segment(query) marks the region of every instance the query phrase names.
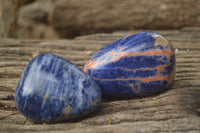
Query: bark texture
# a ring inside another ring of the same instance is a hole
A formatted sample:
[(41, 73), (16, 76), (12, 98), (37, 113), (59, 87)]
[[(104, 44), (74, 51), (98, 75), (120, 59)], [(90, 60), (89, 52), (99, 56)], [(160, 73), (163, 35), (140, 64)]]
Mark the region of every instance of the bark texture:
[(156, 31), (170, 40), (174, 45), (176, 49), (176, 74), (175, 83), (172, 88), (157, 95), (132, 99), (104, 99), (100, 107), (97, 111), (89, 115), (79, 119), (62, 123), (46, 124), (48, 123), (36, 124), (28, 120), (15, 109), (14, 99), (14, 95), (18, 80), (27, 63), (35, 56), (41, 53), (52, 53), (61, 56), (82, 68), (94, 52), (111, 42), (122, 37), (140, 31), (133, 31), (115, 32), (111, 34), (95, 34), (87, 36), (82, 36), (78, 37), (73, 40), (22, 40), (4, 39), (0, 40), (0, 132), (22, 132), (61, 133), (70, 132), (83, 133), (87, 132), (92, 133), (105, 133), (109, 132), (113, 133), (120, 132), (171, 132), (191, 132), (200, 133), (200, 60), (200, 44), (200, 28), (185, 28), (182, 30), (164, 31)]
[(118, 0), (102, 0), (98, 1), (90, 0), (27, 0), (20, 0), (21, 7), (19, 12), (19, 16), (17, 32), (17, 37), (20, 38), (73, 38), (79, 35), (92, 34), (99, 32), (111, 32), (119, 30), (146, 29), (168, 29), (181, 28), (187, 26), (200, 26), (200, 0), (133, 0), (128, 0), (124, 1)]
[[(29, 38), (33, 39), (38, 38), (38, 39), (47, 38), (58, 38), (58, 36), (54, 29), (51, 25), (50, 22), (51, 24), (52, 13), (54, 9), (54, 4), (53, 0), (39, 0), (35, 1), (25, 0), (20, 2), (28, 2), (28, 4), (24, 5), (22, 5), (19, 11), (18, 25), (17, 28), (17, 38)], [(29, 3), (30, 2), (32, 3)]]
[(55, 4), (55, 10), (54, 8), (52, 23), (54, 27), (58, 32), (61, 37), (73, 37), (78, 35), (91, 33), (102, 32), (111, 32), (117, 30), (143, 29), (164, 29), (181, 28), (187, 26), (200, 26), (200, 0), (164, 0), (160, 1), (150, 0), (127, 0), (123, 1), (119, 0), (101, 0), (97, 1), (91, 0), (57, 0)]
[(15, 30), (17, 19), (18, 4), (18, 0), (0, 0), (0, 38), (13, 37), (15, 36)]

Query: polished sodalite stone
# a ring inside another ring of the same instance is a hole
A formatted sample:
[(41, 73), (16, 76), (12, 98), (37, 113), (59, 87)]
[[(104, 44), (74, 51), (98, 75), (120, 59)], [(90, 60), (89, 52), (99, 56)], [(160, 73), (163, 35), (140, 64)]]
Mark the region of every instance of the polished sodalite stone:
[(134, 97), (144, 95), (150, 95), (155, 94), (159, 92), (168, 88), (173, 82), (175, 70), (175, 52), (172, 44), (168, 41), (162, 36), (154, 32), (139, 32), (141, 33), (134, 34), (127, 37), (122, 38), (104, 47), (94, 54), (90, 60), (85, 66), (84, 71), (94, 78), (100, 87), (102, 91), (102, 96), (113, 97)]
[(34, 120), (43, 121), (58, 121), (62, 120), (71, 119), (93, 111), (97, 108), (101, 101), (101, 90), (92, 78), (84, 73), (83, 71), (76, 66), (70, 62), (58, 56), (51, 54), (40, 54), (33, 59), (29, 63), (22, 74), (18, 84), (15, 96), (15, 100), (17, 109), (25, 116)]

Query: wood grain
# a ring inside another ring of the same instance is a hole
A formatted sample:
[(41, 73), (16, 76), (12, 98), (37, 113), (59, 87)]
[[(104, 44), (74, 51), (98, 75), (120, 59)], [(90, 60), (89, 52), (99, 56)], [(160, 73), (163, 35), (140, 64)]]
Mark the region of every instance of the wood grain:
[(104, 99), (99, 109), (88, 116), (86, 116), (77, 120), (67, 121), (63, 123), (57, 123), (51, 124), (43, 123), (37, 124), (28, 120), (16, 110), (14, 102), (14, 95), (17, 84), (21, 74), (28, 62), (35, 56), (41, 53), (52, 53), (61, 56), (82, 68), (94, 52), (109, 43), (119, 38), (140, 31), (121, 31), (110, 34), (96, 34), (78, 37), (73, 40), (20, 40), (10, 39), (0, 40), (0, 131), (5, 132), (54, 132), (58, 133), (67, 132), (75, 132), (79, 133), (86, 132), (98, 132), (150, 132), (200, 132), (200, 52), (200, 28), (186, 28), (181, 30), (163, 31), (156, 31), (170, 40), (174, 45), (176, 49), (176, 76), (174, 85), (172, 88), (157, 95), (132, 99)]

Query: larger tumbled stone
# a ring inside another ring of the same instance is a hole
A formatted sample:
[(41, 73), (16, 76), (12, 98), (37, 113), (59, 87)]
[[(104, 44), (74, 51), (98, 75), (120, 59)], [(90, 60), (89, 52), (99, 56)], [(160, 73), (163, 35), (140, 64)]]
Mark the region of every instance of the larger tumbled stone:
[(75, 118), (83, 115), (93, 111), (97, 108), (100, 103), (101, 99), (101, 93), (100, 89), (92, 78), (84, 73), (83, 71), (73, 64), (66, 60), (58, 56), (51, 54), (42, 54), (37, 56), (32, 60), (29, 63), (22, 74), (18, 84), (15, 96), (15, 100), (17, 109), (24, 115), (29, 118), (40, 121), (57, 121)]
[(154, 32), (143, 32), (135, 34), (122, 38), (106, 46), (94, 54), (90, 60), (85, 66), (84, 71), (94, 78), (100, 87), (102, 91), (103, 96), (114, 97), (132, 97), (144, 95), (148, 95), (155, 94), (168, 88), (173, 82), (175, 70), (175, 52), (172, 44), (168, 41), (162, 36)]

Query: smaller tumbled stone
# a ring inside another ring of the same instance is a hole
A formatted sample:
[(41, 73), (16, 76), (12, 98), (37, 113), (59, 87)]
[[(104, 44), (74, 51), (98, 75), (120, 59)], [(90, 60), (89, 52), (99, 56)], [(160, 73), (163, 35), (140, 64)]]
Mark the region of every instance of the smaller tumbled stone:
[(175, 73), (175, 52), (172, 44), (166, 39), (162, 36), (154, 32), (143, 32), (135, 34), (122, 38), (104, 47), (94, 54), (90, 60), (85, 66), (84, 71), (94, 78), (97, 83), (101, 89), (103, 96), (112, 97), (134, 97), (144, 95), (150, 95), (155, 94), (166, 89), (171, 85), (172, 85)]
[(21, 113), (27, 117), (37, 121), (45, 121), (49, 122), (54, 121), (54, 122), (59, 121), (76, 118), (83, 115), (91, 112), (95, 110), (99, 105), (101, 101), (101, 90), (92, 78), (84, 73), (83, 71), (76, 66), (70, 62), (58, 56), (51, 54), (40, 54), (33, 59), (29, 63), (22, 74), (17, 87), (15, 97), (16, 107)]

